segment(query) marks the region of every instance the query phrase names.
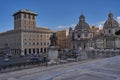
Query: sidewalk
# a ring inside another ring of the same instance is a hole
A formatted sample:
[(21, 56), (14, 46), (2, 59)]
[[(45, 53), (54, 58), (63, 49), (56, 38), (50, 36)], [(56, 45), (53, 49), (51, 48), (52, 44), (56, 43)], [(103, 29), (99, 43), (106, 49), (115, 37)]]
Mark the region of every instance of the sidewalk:
[[(0, 74), (0, 80), (3, 80), (5, 78), (16, 77), (17, 78), (28, 75), (36, 73), (38, 73), (51, 70), (59, 68), (65, 68), (72, 65), (75, 65), (83, 63), (90, 61), (90, 60), (85, 60), (83, 61), (75, 62), (64, 64), (57, 65), (49, 66), (48, 64), (48, 67), (42, 66), (43, 67), (38, 67), (27, 69), (22, 70), (18, 71), (16, 71), (5, 73)], [(91, 61), (92, 61), (93, 60), (91, 60)]]
[(116, 56), (116, 57), (107, 58), (103, 59), (91, 59), (77, 62), (73, 62), (64, 64), (54, 65), (48, 65), (48, 67), (42, 66), (43, 67), (38, 67), (29, 69), (19, 70), (21, 71), (16, 71), (0, 74), (0, 80), (115, 80), (120, 78), (119, 75), (120, 77), (120, 70), (119, 66), (120, 66), (119, 62), (120, 60), (120, 56)]

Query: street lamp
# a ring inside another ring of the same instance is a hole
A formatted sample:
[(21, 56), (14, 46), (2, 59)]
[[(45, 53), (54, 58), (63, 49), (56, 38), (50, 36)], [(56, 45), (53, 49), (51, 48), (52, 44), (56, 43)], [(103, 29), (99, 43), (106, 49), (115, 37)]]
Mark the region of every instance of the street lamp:
[(47, 68), (48, 64), (48, 61), (47, 56), (44, 56), (44, 62)]

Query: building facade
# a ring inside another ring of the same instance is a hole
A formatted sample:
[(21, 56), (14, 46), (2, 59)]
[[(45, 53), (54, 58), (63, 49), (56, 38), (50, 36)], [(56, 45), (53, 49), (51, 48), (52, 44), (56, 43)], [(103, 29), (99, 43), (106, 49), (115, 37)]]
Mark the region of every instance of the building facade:
[(92, 46), (92, 42), (91, 42), (93, 37), (93, 33), (90, 28), (90, 27), (85, 21), (85, 16), (83, 15), (81, 15), (79, 19), (79, 21), (77, 25), (76, 25), (74, 30), (73, 31), (71, 27), (70, 30), (70, 48), (72, 49), (76, 49), (80, 48), (84, 49), (88, 48)]
[(102, 30), (99, 30), (98, 34), (95, 36), (94, 35), (93, 42), (93, 47), (96, 48), (114, 49), (120, 48), (120, 36), (116, 35), (115, 36), (115, 32), (119, 30), (120, 29), (119, 24), (113, 17), (113, 15), (114, 14), (110, 13), (108, 14), (108, 18), (105, 22)]
[(56, 32), (57, 38), (57, 44), (60, 48), (61, 49), (68, 49), (69, 47), (69, 30), (61, 30)]
[(110, 13), (108, 14), (108, 18), (104, 24), (103, 31), (104, 29), (104, 48), (120, 48), (120, 36), (116, 35), (115, 36), (115, 32), (119, 30), (120, 29), (119, 24), (113, 17), (113, 15), (114, 14)]
[(99, 34), (103, 33), (103, 30), (95, 26), (90, 26), (90, 28), (93, 33), (93, 38), (98, 36)]
[(0, 33), (0, 47), (3, 48), (8, 47), (9, 49), (9, 53), (12, 54), (20, 54), (24, 55), (31, 54), (38, 54), (47, 52), (47, 48), (49, 47), (50, 43), (50, 39), (49, 39), (52, 33), (53, 32), (49, 29), (45, 28), (38, 28), (36, 25), (36, 19), (37, 13), (29, 11), (30, 10), (21, 10), (13, 14), (14, 18), (14, 29), (6, 32)]

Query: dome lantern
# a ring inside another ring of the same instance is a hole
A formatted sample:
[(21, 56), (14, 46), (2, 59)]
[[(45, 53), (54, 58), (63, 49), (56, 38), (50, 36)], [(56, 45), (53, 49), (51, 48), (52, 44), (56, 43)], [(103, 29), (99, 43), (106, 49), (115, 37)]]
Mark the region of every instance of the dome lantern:
[(109, 18), (112, 19), (113, 19), (113, 14), (110, 12), (108, 15)]
[(79, 18), (79, 20), (85, 22), (85, 16), (82, 14)]

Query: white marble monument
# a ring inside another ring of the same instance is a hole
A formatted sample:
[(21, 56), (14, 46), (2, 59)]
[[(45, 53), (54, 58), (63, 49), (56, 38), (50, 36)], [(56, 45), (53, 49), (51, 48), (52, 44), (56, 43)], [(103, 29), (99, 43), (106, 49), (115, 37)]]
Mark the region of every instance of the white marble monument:
[(58, 63), (59, 59), (58, 58), (58, 50), (59, 46), (57, 46), (57, 44), (56, 39), (57, 41), (56, 33), (52, 33), (54, 34), (50, 37), (51, 44), (48, 51), (48, 57), (49, 61), (48, 64), (51, 64)]
[(59, 60), (58, 55), (58, 48), (60, 47), (56, 46), (51, 46), (49, 47), (48, 56), (49, 62), (47, 63), (51, 64), (58, 63)]

